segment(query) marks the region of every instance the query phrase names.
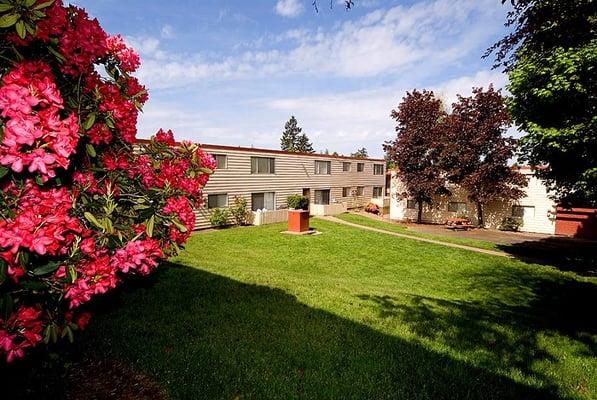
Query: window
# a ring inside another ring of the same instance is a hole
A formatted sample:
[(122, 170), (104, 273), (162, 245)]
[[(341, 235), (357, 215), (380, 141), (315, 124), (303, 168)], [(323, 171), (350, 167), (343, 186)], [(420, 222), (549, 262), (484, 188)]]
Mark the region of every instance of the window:
[(264, 210), (275, 210), (275, 192), (266, 192), (264, 193), (252, 193), (252, 210), (254, 211), (266, 209)]
[(344, 162), (342, 163), (343, 165), (343, 172), (350, 172), (351, 170), (351, 163), (349, 162)]
[(408, 199), (407, 202), (407, 209), (418, 209), (418, 202), (414, 199)]
[(384, 165), (382, 164), (374, 164), (374, 169), (373, 171), (374, 175), (383, 175), (384, 171)]
[(363, 196), (364, 194), (364, 187), (362, 186), (360, 186), (356, 188), (356, 195), (359, 196)]
[(327, 190), (315, 190), (315, 195), (314, 202), (315, 204), (328, 205), (330, 204), (330, 191), (329, 189)]
[(315, 174), (331, 174), (331, 162), (329, 161), (315, 161)]
[(251, 174), (275, 174), (275, 159), (267, 157), (251, 157)]
[(220, 208), (227, 207), (228, 205), (228, 198), (227, 194), (209, 194), (208, 197), (208, 207), (209, 209), (216, 208)]
[(227, 167), (227, 156), (222, 154), (212, 154), (215, 160), (217, 169), (226, 169)]
[(373, 187), (373, 198), (380, 198), (382, 197), (383, 187), (379, 186), (375, 187)]
[(364, 163), (357, 163), (357, 172), (363, 172), (364, 170)]
[(525, 218), (534, 218), (535, 214), (535, 207), (533, 206), (524, 206), (516, 205), (512, 207), (512, 216), (514, 217)]
[(464, 202), (449, 202), (448, 207), (448, 211), (453, 212), (465, 212), (466, 210), (466, 203)]
[(342, 192), (342, 196), (345, 197), (350, 197), (351, 195), (351, 187), (343, 187)]

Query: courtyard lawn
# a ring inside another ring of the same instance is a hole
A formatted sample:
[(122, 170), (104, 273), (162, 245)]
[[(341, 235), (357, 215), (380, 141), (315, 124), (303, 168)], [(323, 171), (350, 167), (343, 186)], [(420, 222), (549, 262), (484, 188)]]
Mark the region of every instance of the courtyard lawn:
[(409, 230), (406, 226), (396, 223), (377, 220), (365, 216), (349, 213), (345, 213), (334, 216), (337, 218), (349, 222), (370, 227), (413, 236), (437, 240), (445, 242), (491, 250), (503, 251), (505, 245), (498, 245), (488, 241), (459, 237), (452, 237), (445, 235), (438, 235), (419, 232)]
[(95, 320), (76, 343), (77, 352), (104, 360), (114, 360), (158, 383), (172, 399), (590, 399), (597, 397), (596, 318), (597, 280), (500, 257), (495, 257), (366, 231), (321, 220), (311, 220), (322, 235), (301, 237), (280, 234), (285, 225), (238, 228), (198, 233), (192, 236), (185, 251), (147, 280), (133, 282), (98, 304)]

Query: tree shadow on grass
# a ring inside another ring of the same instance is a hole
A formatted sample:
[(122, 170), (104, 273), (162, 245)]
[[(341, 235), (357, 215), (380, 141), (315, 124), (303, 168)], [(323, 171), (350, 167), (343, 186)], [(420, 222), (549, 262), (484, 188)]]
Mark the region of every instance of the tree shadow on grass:
[(554, 236), (535, 240), (530, 240), (518, 243), (498, 245), (499, 249), (525, 262), (536, 263), (553, 266), (563, 271), (571, 271), (584, 276), (597, 276), (597, 241), (593, 241), (563, 237)]
[[(170, 264), (145, 281), (131, 282), (95, 304), (96, 319), (77, 343), (70, 360), (75, 362), (83, 353), (118, 360), (152, 377), (175, 399), (509, 399), (546, 399), (555, 398), (551, 392), (526, 386), (483, 368), (476, 367), (430, 350), (422, 345), (384, 334), (365, 326), (299, 303), (295, 297), (277, 289), (243, 283), (186, 266)], [(21, 384), (14, 375), (13, 388)], [(65, 384), (57, 378), (55, 385)], [(36, 398), (49, 398), (40, 393)]]
[[(357, 297), (377, 310), (379, 317), (408, 326), (408, 330), (424, 342), (430, 342), (447, 348), (459, 354), (470, 354), (475, 360), (475, 364), (489, 370), (509, 370), (554, 391), (559, 384), (539, 366), (548, 363), (559, 363), (556, 349), (545, 344), (546, 337), (563, 338), (553, 343), (570, 346), (570, 351), (587, 360), (594, 360), (597, 355), (597, 322), (592, 308), (597, 297), (597, 285), (563, 277), (559, 274), (540, 274), (535, 271), (517, 268), (506, 268), (499, 270), (472, 273), (466, 270), (466, 281), (473, 282), (471, 287), (462, 289), (475, 298), (483, 298), (483, 301), (448, 300), (409, 294), (390, 296), (361, 294)], [(577, 391), (583, 395), (591, 373), (586, 372), (579, 380)]]

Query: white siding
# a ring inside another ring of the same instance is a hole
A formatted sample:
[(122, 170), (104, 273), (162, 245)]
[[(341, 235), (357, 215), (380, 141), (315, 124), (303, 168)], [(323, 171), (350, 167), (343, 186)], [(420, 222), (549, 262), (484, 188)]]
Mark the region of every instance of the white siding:
[[(535, 208), (534, 216), (525, 219), (520, 231), (553, 234), (555, 233), (555, 203), (549, 199), (546, 188), (542, 181), (535, 177), (529, 169), (521, 170), (529, 180), (527, 187), (525, 188), (526, 196), (516, 201), (492, 201), (484, 207), (485, 227), (498, 229), (504, 217), (512, 216), (512, 205), (531, 206)], [(470, 219), (473, 224), (477, 223), (476, 205), (468, 200), (466, 192), (462, 188), (451, 186), (452, 196), (437, 196), (432, 206), (424, 205), (422, 218), (424, 223), (444, 224), (449, 217), (454, 217), (458, 214), (463, 214)], [(407, 209), (407, 200), (400, 198), (399, 194), (404, 191), (404, 187), (393, 172), (391, 183), (390, 210), (390, 218), (394, 220), (416, 221), (418, 209)], [(448, 204), (452, 201), (466, 203), (466, 211), (462, 213), (448, 212)]]

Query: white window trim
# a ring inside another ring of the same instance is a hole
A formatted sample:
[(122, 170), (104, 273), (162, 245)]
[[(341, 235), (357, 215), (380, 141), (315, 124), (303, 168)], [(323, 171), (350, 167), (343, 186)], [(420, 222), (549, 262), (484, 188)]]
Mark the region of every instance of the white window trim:
[[(216, 166), (218, 170), (227, 170), (228, 168), (228, 156), (227, 154), (217, 153), (211, 153), (212, 157), (214, 157), (214, 161), (216, 161)], [(216, 156), (221, 156), (225, 157), (225, 166), (222, 168), (217, 166), (217, 163)]]
[[(229, 198), (228, 193), (209, 193), (211, 194), (207, 194), (207, 200), (206, 204), (208, 209), (223, 208), (227, 208), (229, 205)], [(209, 205), (209, 196), (225, 196), (226, 200), (225, 205), (223, 206), (216, 207), (210, 208)]]

